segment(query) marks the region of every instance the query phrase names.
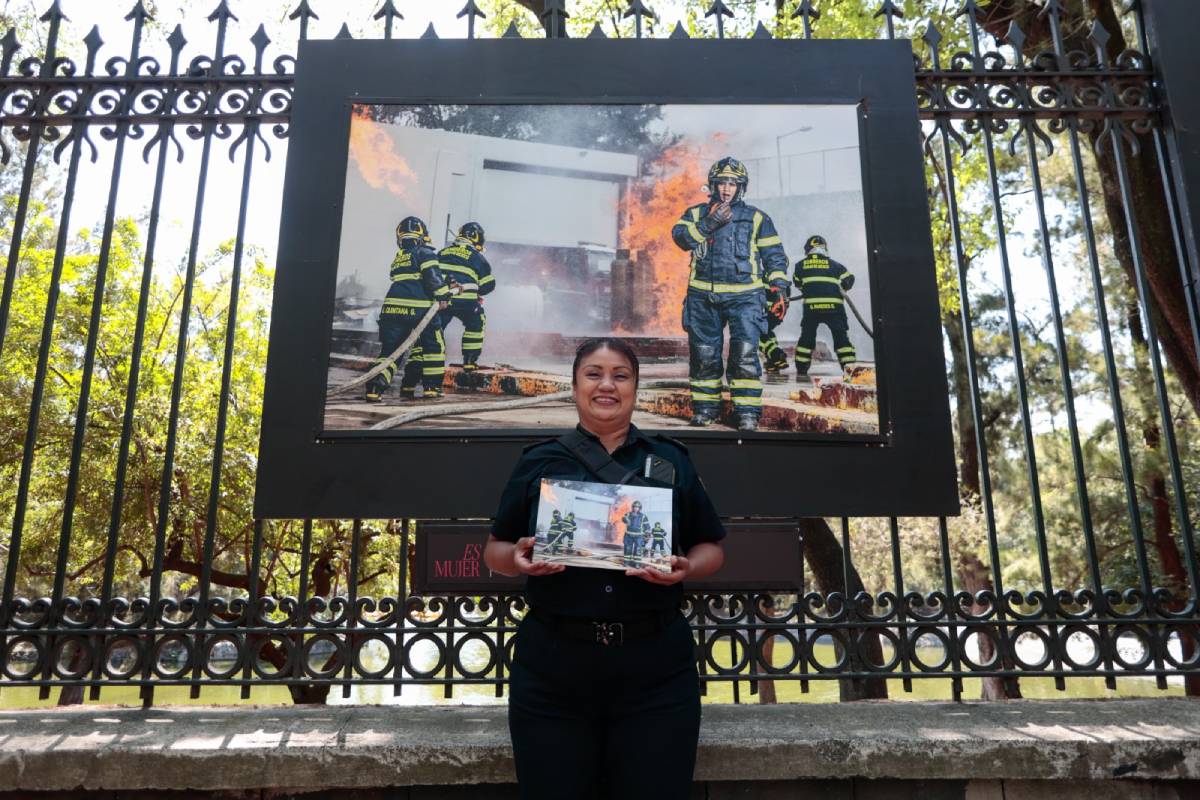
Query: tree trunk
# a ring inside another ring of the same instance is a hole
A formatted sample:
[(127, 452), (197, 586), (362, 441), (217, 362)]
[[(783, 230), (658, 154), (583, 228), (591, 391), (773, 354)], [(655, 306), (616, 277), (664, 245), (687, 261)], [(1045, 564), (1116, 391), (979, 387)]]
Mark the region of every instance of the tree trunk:
[[(844, 584), (842, 548), (829, 525), (821, 518), (805, 518), (800, 521), (806, 562), (812, 571), (817, 586), (826, 594), (836, 591), (851, 599), (865, 588), (859, 575), (852, 565), (849, 571), (851, 584), (848, 590)], [(884, 699), (888, 697), (886, 679), (882, 678), (839, 678), (839, 695), (841, 701), (872, 699)], [(877, 633), (867, 632), (862, 634), (857, 647), (852, 647), (847, 657), (847, 669), (861, 673), (869, 668), (857, 651), (862, 650), (868, 660), (876, 664), (883, 664), (882, 647)]]
[[(759, 704), (773, 704), (777, 703), (776, 687), (774, 679), (765, 679), (757, 682), (758, 700)], [(760, 666), (769, 666), (772, 660), (775, 637), (771, 635), (766, 635), (763, 640), (761, 646), (761, 657), (759, 661)], [(767, 595), (761, 604), (759, 609), (764, 617), (774, 617), (775, 601), (771, 595)]]
[[(962, 588), (973, 596), (980, 591), (994, 592), (994, 587), (990, 577), (988, 568), (974, 553), (959, 553), (957, 560), (957, 574)], [(1022, 697), (1017, 677), (991, 677), (981, 677), (982, 686), (981, 699), (988, 700), (1017, 699)], [(980, 630), (976, 638), (979, 648), (978, 664), (988, 664), (996, 658), (996, 650), (992, 639), (987, 634), (999, 638), (999, 630), (993, 626), (988, 626)], [(986, 609), (985, 605), (972, 603), (971, 610), (975, 615), (981, 613)], [(1000, 661), (1001, 668), (1010, 669), (1014, 666), (1010, 659), (1005, 658)]]
[[(1154, 546), (1174, 599), (1169, 610), (1180, 611), (1186, 605), (1189, 583), (1180, 551), (1173, 532), (1173, 522), (1166, 478), (1157, 460), (1151, 459), (1147, 469), (1148, 475), (1140, 482), (1149, 488), (1142, 493), (1151, 510)], [(1134, 346), (1135, 370), (1135, 395), (1143, 421), (1142, 437), (1148, 452), (1161, 457), (1162, 442), (1151, 372), (1148, 361), (1150, 354), (1137, 304), (1131, 301), (1127, 306), (1127, 323)], [(1183, 661), (1190, 660), (1196, 652), (1197, 642), (1189, 628), (1178, 628)], [(1185, 693), (1189, 696), (1200, 696), (1200, 675), (1192, 672), (1185, 675)]]

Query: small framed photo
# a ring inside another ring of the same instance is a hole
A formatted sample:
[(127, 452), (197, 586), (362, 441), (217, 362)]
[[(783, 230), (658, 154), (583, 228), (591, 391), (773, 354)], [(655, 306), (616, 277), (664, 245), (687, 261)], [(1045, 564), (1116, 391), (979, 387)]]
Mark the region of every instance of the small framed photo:
[(621, 570), (647, 567), (670, 573), (673, 545), (671, 489), (549, 479), (541, 479), (533, 560), (579, 567), (615, 569)]

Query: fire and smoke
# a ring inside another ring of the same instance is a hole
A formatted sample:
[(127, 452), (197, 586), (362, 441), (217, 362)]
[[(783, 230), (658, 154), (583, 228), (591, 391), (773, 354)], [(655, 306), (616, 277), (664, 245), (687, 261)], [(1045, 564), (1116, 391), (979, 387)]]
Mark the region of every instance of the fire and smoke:
[(559, 501), (556, 493), (552, 487), (547, 481), (543, 480), (540, 485), (540, 495), (541, 499), (555, 507), (557, 506)]
[(395, 144), (387, 132), (386, 126), (370, 119), (364, 106), (354, 105), (350, 133), (349, 152), (351, 160), (357, 168), (361, 177), (374, 189), (385, 189), (402, 198), (409, 200), (415, 199), (410, 193), (415, 187), (418, 178), (405, 159), (395, 151)]
[(637, 330), (628, 333), (666, 335), (682, 335), (681, 310), (687, 287), (689, 257), (672, 242), (671, 229), (687, 207), (708, 200), (704, 191), (709, 165), (725, 154), (723, 137), (713, 137), (710, 141), (681, 143), (667, 149), (658, 160), (650, 164), (649, 174), (637, 182), (626, 194), (621, 211), (625, 222), (621, 246), (635, 252), (638, 270), (652, 270), (655, 295), (652, 316)]
[(625, 514), (632, 509), (633, 498), (626, 496), (622, 496), (611, 506), (609, 514), (609, 524), (615, 535), (615, 542), (622, 543), (626, 527), (622, 519)]

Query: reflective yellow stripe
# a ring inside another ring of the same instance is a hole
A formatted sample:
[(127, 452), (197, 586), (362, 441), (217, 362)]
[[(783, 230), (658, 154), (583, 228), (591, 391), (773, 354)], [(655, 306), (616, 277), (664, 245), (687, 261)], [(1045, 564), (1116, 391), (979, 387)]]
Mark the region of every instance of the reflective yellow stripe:
[(767, 237), (757, 240), (757, 246), (761, 248), (776, 245), (781, 245), (782, 242), (780, 237), (776, 235)]
[(761, 397), (735, 396), (732, 398), (734, 406), (762, 407), (762, 401)]
[(481, 282), (476, 272), (470, 268), (456, 265), (442, 263), (440, 266), (443, 271), (448, 272), (454, 272), (466, 275), (470, 277), (472, 282), (477, 284)]
[(483, 332), (477, 332), (463, 331), (463, 339), (477, 339), (482, 340), (484, 336)]
[(719, 402), (721, 398), (720, 398), (719, 394), (707, 394), (696, 392), (691, 392), (691, 400), (706, 402)]
[(812, 348), (809, 348), (798, 346), (794, 349), (797, 354), (803, 353), (807, 354), (812, 352)]
[(852, 346), (837, 348), (836, 352), (841, 353), (851, 353), (851, 354), (856, 352), (855, 348)]
[(382, 306), (386, 307), (428, 308), (432, 304), (432, 301), (425, 299), (386, 298), (385, 298)]
[(690, 235), (695, 243), (699, 244), (703, 243), (706, 239), (699, 231), (696, 224), (686, 219), (680, 219), (680, 224), (682, 224)]
[(819, 276), (803, 276), (801, 280), (802, 284), (813, 283), (831, 283), (840, 286), (840, 281), (838, 278)]
[(439, 263), (436, 259), (430, 259), (420, 264), (420, 270), (424, 271), (424, 270), (440, 266)]
[(690, 380), (690, 385), (693, 387), (703, 387), (720, 388), (722, 384), (720, 379), (705, 380), (699, 379)]
[(400, 273), (398, 274), (393, 274), (391, 277), (392, 282), (397, 282), (415, 280), (420, 280), (420, 275), (416, 273)]
[(804, 301), (806, 305), (818, 305), (843, 304), (844, 302), (842, 298), (822, 297), (811, 298), (805, 297)]
[(763, 384), (761, 380), (757, 379), (732, 379), (730, 382), (731, 389), (761, 389)]
[(787, 281), (787, 276), (786, 272), (776, 270), (767, 275), (765, 281), (768, 283), (773, 283), (777, 281)]
[(751, 248), (750, 257), (752, 278), (757, 282), (759, 274), (760, 268), (758, 254), (758, 236), (761, 225), (763, 221), (763, 214), (759, 211), (755, 211), (753, 218), (753, 226), (751, 236)]
[(487, 275), (481, 278), (480, 278), (478, 282), (480, 286), (489, 283), (494, 283), (495, 279), (493, 275)]
[(756, 279), (753, 282), (744, 284), (736, 284), (714, 283), (692, 278), (689, 282), (689, 286), (696, 289), (718, 293), (739, 293), (763, 288), (762, 282)]

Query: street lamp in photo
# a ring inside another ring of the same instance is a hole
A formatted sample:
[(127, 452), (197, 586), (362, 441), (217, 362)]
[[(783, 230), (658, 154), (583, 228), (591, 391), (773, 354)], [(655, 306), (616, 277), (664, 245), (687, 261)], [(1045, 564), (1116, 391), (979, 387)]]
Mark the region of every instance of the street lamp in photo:
[(776, 137), (777, 161), (777, 168), (779, 188), (779, 197), (784, 195), (782, 158), (781, 149), (781, 141), (786, 138), (795, 134), (812, 131), (812, 127), (805, 125)]

